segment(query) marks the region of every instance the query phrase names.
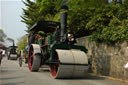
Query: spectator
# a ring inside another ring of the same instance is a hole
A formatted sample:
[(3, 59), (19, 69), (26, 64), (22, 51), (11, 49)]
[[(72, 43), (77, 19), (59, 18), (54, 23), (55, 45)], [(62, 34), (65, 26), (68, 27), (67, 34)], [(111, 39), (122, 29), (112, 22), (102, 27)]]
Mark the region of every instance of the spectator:
[(124, 67), (128, 72), (128, 61)]

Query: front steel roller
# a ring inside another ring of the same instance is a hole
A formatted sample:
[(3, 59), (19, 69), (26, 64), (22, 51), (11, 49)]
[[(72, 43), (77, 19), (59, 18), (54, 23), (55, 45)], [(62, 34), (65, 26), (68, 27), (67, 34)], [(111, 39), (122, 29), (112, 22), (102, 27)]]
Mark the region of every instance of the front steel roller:
[(54, 64), (50, 65), (50, 72), (52, 77), (55, 78), (78, 78), (85, 77), (86, 73), (87, 75), (88, 65), (88, 59), (85, 53), (85, 52), (78, 50), (63, 50), (57, 49), (56, 51), (57, 55), (55, 57), (61, 62), (58, 64)]
[(29, 49), (28, 63), (29, 70), (33, 72), (37, 72), (38, 71), (40, 67), (41, 59), (40, 52), (41, 54), (40, 46), (36, 44), (32, 44), (30, 48)]

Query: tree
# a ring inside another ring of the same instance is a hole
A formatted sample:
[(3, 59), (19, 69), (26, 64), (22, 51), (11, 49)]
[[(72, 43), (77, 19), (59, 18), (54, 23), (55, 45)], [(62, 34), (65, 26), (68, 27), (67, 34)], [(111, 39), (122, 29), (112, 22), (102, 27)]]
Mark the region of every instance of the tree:
[(123, 6), (122, 9), (123, 7), (126, 11), (128, 8), (128, 0), (125, 0), (122, 5)]
[(0, 29), (0, 41), (4, 42), (4, 38), (7, 37), (5, 33), (4, 33), (2, 29)]
[(23, 15), (21, 16), (22, 20), (20, 20), (26, 24), (28, 29), (37, 21), (38, 21), (44, 18), (39, 11), (39, 6), (36, 4), (37, 3), (30, 0), (26, 0), (26, 3), (24, 0), (23, 2), (26, 6), (28, 8), (24, 9), (23, 10)]
[(108, 4), (108, 0), (103, 0), (105, 4)]
[(92, 17), (96, 15), (99, 10), (99, 13), (102, 9), (102, 7), (107, 3), (103, 1), (105, 0), (72, 0), (74, 1), (70, 1), (68, 5), (69, 5), (70, 10), (69, 15), (69, 19), (68, 23), (69, 27), (69, 30), (73, 30), (72, 31), (75, 35), (77, 37), (86, 36), (91, 34), (92, 32), (92, 30), (86, 29), (87, 22), (88, 23), (91, 19)]
[(18, 53), (22, 50), (24, 50), (27, 45), (27, 35), (25, 35), (20, 38), (19, 39), (17, 44), (18, 48)]
[(116, 5), (117, 4), (117, 0), (112, 0), (112, 3)]
[(118, 4), (122, 4), (122, 0), (117, 1), (120, 3)]
[(24, 9), (23, 10), (23, 15), (21, 16), (22, 20), (22, 22), (24, 22), (27, 26), (28, 29), (36, 22), (40, 20), (53, 20), (58, 21), (58, 19), (59, 21), (58, 16), (56, 8), (56, 4), (59, 2), (55, 2), (58, 0), (38, 0), (35, 2), (34, 2), (30, 0), (26, 0), (26, 3), (24, 0), (23, 2), (26, 6), (28, 8)]
[(112, 0), (112, 3), (116, 5), (117, 4), (121, 5), (123, 1), (121, 0)]
[(28, 0), (25, 2), (23, 3), (28, 7), (25, 9), (23, 9), (24, 13), (21, 17), (23, 18), (23, 22), (27, 24), (28, 29), (37, 21), (42, 20), (59, 21), (60, 19), (60, 13), (59, 13), (61, 5), (64, 4), (68, 5), (69, 9), (68, 16), (68, 31), (70, 31), (74, 33), (75, 35), (75, 37), (90, 36), (91, 36), (90, 39), (101, 42), (112, 43), (110, 42), (122, 41), (127, 39), (128, 35), (127, 31), (127, 27), (128, 11), (127, 12), (128, 6), (128, 0), (125, 0), (123, 4), (122, 1), (123, 0), (112, 0), (112, 3), (114, 4), (108, 4), (108, 0), (67, 0), (63, 4), (61, 0), (36, 0), (36, 2), (33, 2), (29, 0)]

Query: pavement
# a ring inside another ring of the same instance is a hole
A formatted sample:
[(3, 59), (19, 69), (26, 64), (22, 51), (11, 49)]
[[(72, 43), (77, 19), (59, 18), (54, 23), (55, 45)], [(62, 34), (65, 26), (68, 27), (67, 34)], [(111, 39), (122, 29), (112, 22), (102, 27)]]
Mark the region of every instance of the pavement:
[(39, 72), (30, 72), (28, 69), (27, 63), (26, 65), (24, 62), (22, 67), (19, 67), (18, 60), (7, 60), (6, 56), (2, 61), (2, 65), (0, 67), (0, 85), (128, 85), (128, 83), (124, 82), (121, 82), (116, 80), (112, 80), (104, 77), (100, 77), (88, 74), (89, 75), (84, 77), (86, 78), (78, 79), (80, 78), (76, 79), (77, 78), (73, 79), (55, 79), (51, 78), (49, 71), (49, 68), (46, 66), (42, 68), (40, 68)]

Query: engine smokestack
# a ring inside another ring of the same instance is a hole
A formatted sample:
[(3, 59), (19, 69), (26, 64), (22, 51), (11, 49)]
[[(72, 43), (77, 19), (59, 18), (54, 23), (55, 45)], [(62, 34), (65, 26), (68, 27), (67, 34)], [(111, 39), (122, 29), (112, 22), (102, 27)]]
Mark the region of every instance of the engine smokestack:
[(65, 35), (67, 31), (66, 29), (67, 25), (67, 17), (68, 7), (65, 5), (64, 4), (61, 8), (60, 13), (61, 18), (60, 16), (61, 28), (61, 42), (64, 42), (66, 40), (66, 36)]

